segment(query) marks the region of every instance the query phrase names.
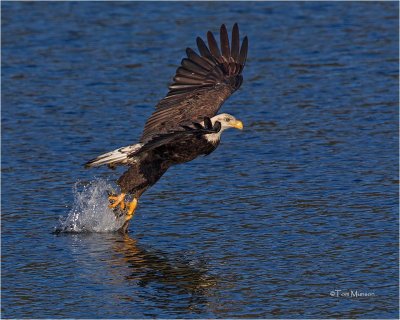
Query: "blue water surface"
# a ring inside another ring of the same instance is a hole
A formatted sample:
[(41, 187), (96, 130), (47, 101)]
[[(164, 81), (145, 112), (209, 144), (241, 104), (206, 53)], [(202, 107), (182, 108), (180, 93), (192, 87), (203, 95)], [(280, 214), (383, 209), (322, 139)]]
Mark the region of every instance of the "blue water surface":
[[(398, 106), (399, 6), (394, 2), (2, 2), (2, 233), (1, 240), (2, 258), (1, 309), (3, 318), (215, 318), (247, 317), (256, 318), (398, 318)], [(158, 183), (143, 196), (127, 236), (110, 233), (51, 234), (61, 218), (68, 216), (89, 185), (114, 182), (122, 172), (107, 169), (85, 170), (81, 164), (99, 154), (135, 142), (154, 106), (164, 95), (186, 47), (195, 47), (195, 36), (204, 36), (209, 29), (216, 33), (223, 22), (230, 28), (237, 21), (243, 34), (249, 35), (250, 45), (243, 86), (225, 104), (222, 111), (231, 113), (244, 122), (245, 131), (227, 131), (219, 148), (211, 155), (171, 169)]]

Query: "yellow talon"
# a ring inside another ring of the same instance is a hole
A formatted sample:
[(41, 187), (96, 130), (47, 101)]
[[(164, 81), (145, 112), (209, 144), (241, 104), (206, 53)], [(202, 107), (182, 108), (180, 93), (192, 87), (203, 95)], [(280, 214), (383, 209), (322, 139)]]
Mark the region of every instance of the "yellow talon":
[(125, 220), (126, 221), (130, 220), (133, 216), (138, 202), (136, 198), (134, 198), (128, 205), (128, 211), (126, 215)]
[(124, 200), (126, 195), (125, 193), (121, 193), (120, 195), (116, 196), (109, 196), (109, 202), (113, 201), (115, 202), (109, 205), (109, 208), (114, 208), (120, 205), (122, 210), (125, 208), (125, 204)]

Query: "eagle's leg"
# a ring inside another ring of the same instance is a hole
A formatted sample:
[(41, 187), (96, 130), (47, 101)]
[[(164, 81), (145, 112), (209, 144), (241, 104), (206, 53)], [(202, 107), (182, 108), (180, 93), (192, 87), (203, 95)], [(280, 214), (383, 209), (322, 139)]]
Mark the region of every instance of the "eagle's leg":
[(126, 195), (125, 193), (121, 193), (121, 194), (117, 196), (111, 195), (110, 194), (109, 198), (108, 198), (110, 202), (114, 202), (108, 206), (111, 208), (116, 208), (119, 204), (121, 208), (123, 211), (125, 208), (125, 204), (124, 200)]
[(133, 216), (138, 203), (137, 199), (135, 197), (128, 205), (128, 212), (127, 212), (125, 217), (125, 221), (129, 221)]
[(131, 202), (127, 204), (127, 206), (128, 210), (125, 216), (125, 221), (121, 228), (117, 231), (123, 234), (127, 233), (127, 228), (128, 230), (129, 223), (133, 216), (138, 203), (138, 202), (137, 198), (134, 198)]

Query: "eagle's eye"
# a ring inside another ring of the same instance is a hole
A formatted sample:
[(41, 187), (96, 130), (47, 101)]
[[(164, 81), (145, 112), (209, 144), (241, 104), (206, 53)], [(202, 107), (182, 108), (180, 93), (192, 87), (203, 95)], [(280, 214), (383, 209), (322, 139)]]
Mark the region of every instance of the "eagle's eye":
[(225, 120), (226, 122), (230, 122), (231, 119), (227, 117), (226, 119), (225, 117)]

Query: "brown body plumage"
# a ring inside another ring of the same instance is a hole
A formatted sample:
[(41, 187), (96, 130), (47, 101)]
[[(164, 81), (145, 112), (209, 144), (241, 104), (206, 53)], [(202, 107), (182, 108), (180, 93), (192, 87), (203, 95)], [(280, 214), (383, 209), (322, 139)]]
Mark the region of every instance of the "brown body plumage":
[(204, 138), (206, 134), (218, 133), (221, 129), (220, 122), (216, 121), (213, 127), (210, 118), (205, 118), (206, 123), (204, 126), (197, 124), (195, 128), (187, 127), (183, 126), (180, 131), (174, 131), (170, 133), (156, 136), (145, 144), (142, 148), (128, 156), (137, 159), (123, 175), (119, 178), (117, 183), (121, 188), (121, 192), (130, 194), (138, 198), (145, 190), (156, 182), (167, 170), (170, 166), (187, 162), (196, 158), (200, 155), (206, 155), (215, 150), (219, 143), (219, 140), (213, 143)]
[(111, 167), (119, 165), (130, 165), (129, 169), (119, 178), (117, 182), (121, 189), (121, 195), (109, 197), (114, 203), (113, 208), (120, 204), (122, 209), (126, 207), (124, 202), (125, 194), (132, 194), (136, 202), (128, 206), (127, 221), (121, 229), (126, 232), (129, 220), (133, 214), (138, 198), (152, 185), (157, 182), (170, 166), (190, 161), (201, 155), (206, 155), (215, 150), (219, 143), (221, 132), (230, 127), (241, 129), (243, 124), (230, 115), (226, 114), (216, 115), (221, 106), (228, 97), (241, 86), (243, 79), (241, 74), (247, 57), (248, 41), (246, 36), (240, 47), (238, 26), (235, 24), (232, 31), (232, 47), (229, 46), (229, 38), (225, 25), (221, 25), (220, 34), (221, 52), (211, 31), (207, 33), (208, 47), (201, 38), (196, 38), (200, 56), (190, 48), (186, 49), (187, 58), (182, 59), (181, 66), (177, 69), (174, 80), (166, 97), (159, 102), (155, 111), (147, 121), (139, 143), (118, 149), (100, 156), (86, 163), (86, 167), (93, 167), (105, 164)]

